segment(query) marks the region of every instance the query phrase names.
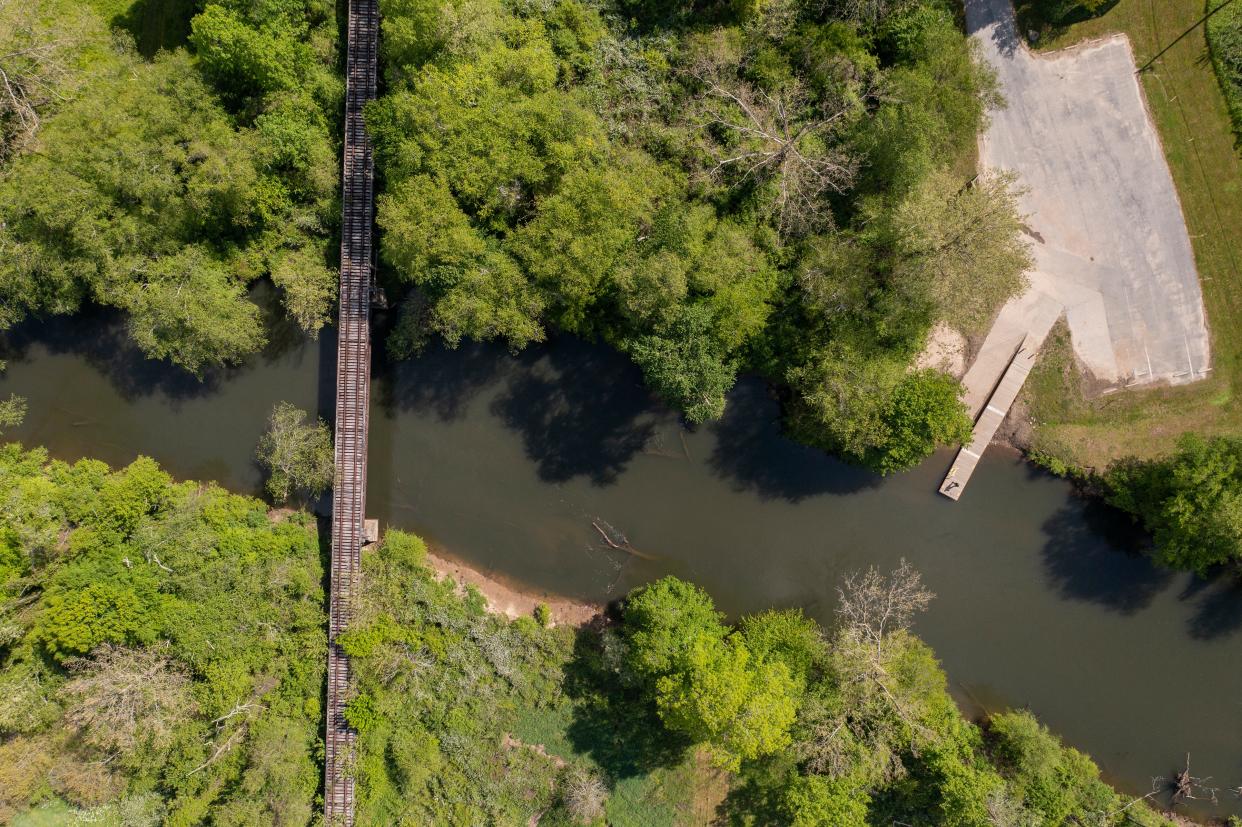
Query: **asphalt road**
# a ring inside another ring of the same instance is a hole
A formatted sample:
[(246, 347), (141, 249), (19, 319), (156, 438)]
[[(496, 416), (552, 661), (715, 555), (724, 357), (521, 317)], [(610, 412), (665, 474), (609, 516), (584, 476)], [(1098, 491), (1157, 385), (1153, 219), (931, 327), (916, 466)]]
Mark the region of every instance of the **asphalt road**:
[(1066, 314), (1076, 352), (1095, 378), (1121, 387), (1154, 382), (1182, 383), (1202, 379), (1210, 368), (1210, 349), (1201, 293), (1191, 247), (1174, 184), (1142, 96), (1128, 39), (1119, 35), (1049, 55), (1032, 55), (1016, 37), (1010, 0), (966, 0), (967, 26), (981, 46), (982, 57), (996, 69), (1008, 106), (992, 113), (990, 126), (980, 138), (980, 158), (983, 168), (1015, 170), (1027, 191), (1021, 200), (1036, 265), (1029, 290), (1006, 306), (965, 381), (972, 408), (1028, 332), (1041, 341), (1062, 310)]

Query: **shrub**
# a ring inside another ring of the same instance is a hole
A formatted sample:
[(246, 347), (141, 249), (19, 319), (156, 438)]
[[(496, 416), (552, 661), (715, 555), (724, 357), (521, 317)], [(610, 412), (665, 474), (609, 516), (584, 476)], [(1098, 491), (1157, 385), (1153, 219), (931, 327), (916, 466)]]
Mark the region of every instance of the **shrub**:
[(267, 431), (261, 439), (257, 451), (258, 460), (270, 473), (266, 489), (275, 502), (286, 502), (295, 490), (313, 496), (319, 495), (332, 484), (335, 470), (331, 433), (323, 420), (307, 423), (307, 413), (288, 402), (279, 402), (273, 410)]
[(547, 629), (551, 624), (551, 610), (547, 603), (539, 603), (534, 610), (534, 618), (539, 625)]
[(1236, 2), (1226, 4), (1221, 0), (1215, 0), (1208, 5), (1212, 7), (1227, 6), (1208, 19), (1206, 26), (1207, 37), (1215, 70), (1225, 97), (1238, 141), (1242, 145), (1242, 7)]

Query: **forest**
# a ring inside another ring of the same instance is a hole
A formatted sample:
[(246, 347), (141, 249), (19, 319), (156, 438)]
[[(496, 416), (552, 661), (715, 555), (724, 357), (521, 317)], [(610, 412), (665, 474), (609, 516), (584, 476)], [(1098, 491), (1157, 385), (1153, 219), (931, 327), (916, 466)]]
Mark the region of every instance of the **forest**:
[(267, 335), (259, 310), (247, 297), (248, 285), (267, 277), (282, 291), (285, 309), (312, 336), (327, 322), (336, 290), (333, 236), (339, 215), (337, 148), (343, 83), (338, 73), (337, 11), (331, 0), (208, 3), (189, 20), (169, 20), (170, 28), (188, 22), (188, 46), (168, 49), (134, 39), (144, 14), (175, 14), (166, 4), (55, 1), (0, 4), (0, 46), (9, 93), (0, 105), (0, 246), (0, 330), (30, 316), (77, 312), (86, 302), (119, 308), (127, 315), (129, 334), (149, 357), (168, 360), (198, 375), (212, 366), (238, 363), (259, 350)]
[[(957, 382), (938, 371), (911, 367), (936, 321), (976, 331), (1000, 302), (1021, 286), (1027, 256), (1019, 239), (1013, 180), (974, 174), (975, 135), (1000, 96), (960, 29), (960, 8), (946, 0), (665, 4), (634, 3), (384, 0), (382, 40), (385, 94), (367, 111), (380, 177), (381, 278), (399, 309), (386, 351), (395, 358), (412, 356), (429, 341), (501, 340), (516, 350), (558, 334), (604, 340), (633, 358), (653, 390), (695, 423), (719, 417), (738, 372), (760, 372), (784, 394), (789, 430), (801, 439), (885, 473), (905, 468), (969, 432)], [(197, 374), (244, 361), (264, 345), (268, 324), (246, 292), (260, 278), (279, 287), (285, 311), (313, 336), (330, 318), (335, 282), (341, 80), (339, 10), (327, 0), (135, 4), (58, 2), (0, 5), (0, 47), (21, 57), (4, 65), (16, 91), (0, 107), (0, 328), (93, 304), (119, 308), (142, 352)], [(161, 13), (186, 30), (153, 40), (142, 20)]]
[[(933, 597), (912, 569), (858, 572), (842, 581), (836, 623), (825, 629), (796, 610), (766, 611), (728, 624), (701, 589), (671, 576), (639, 589), (584, 627), (555, 624), (545, 607), (515, 621), (489, 612), (483, 595), (432, 573), (420, 538), (393, 530), (365, 553), (360, 614), (341, 639), (356, 666), (357, 686), (346, 715), (359, 732), (358, 819), (361, 824), (663, 824), (715, 818), (737, 825), (1165, 825), (1142, 798), (1122, 796), (1105, 785), (1090, 758), (1064, 745), (1027, 711), (1004, 712), (976, 725), (960, 715), (935, 656), (910, 627)], [(116, 471), (93, 459), (69, 464), (12, 444), (0, 449), (0, 712), (0, 820), (15, 824), (312, 824), (319, 808), (326, 622), (322, 563), (325, 551), (311, 516), (194, 482), (176, 482), (146, 457)]]
[(377, 211), (388, 280), (412, 286), (388, 349), (397, 356), (416, 354), (431, 335), (453, 344), (465, 338), (505, 340), (515, 351), (557, 332), (602, 339), (632, 357), (653, 389), (694, 423), (719, 417), (738, 371), (756, 371), (786, 390), (790, 428), (799, 438), (884, 472), (903, 469), (970, 432), (955, 380), (941, 373), (910, 368), (937, 320), (975, 331), (1022, 283), (1028, 255), (1019, 240), (1014, 181), (1002, 176), (973, 177), (975, 137), (990, 107), (1002, 105), (993, 79), (961, 32), (958, 7), (938, 0), (705, 4), (624, 3), (613, 9), (568, 0), (532, 5), (470, 0), (434, 5), (405, 0), (383, 3), (383, 53), (388, 92), (367, 112), (383, 183)]

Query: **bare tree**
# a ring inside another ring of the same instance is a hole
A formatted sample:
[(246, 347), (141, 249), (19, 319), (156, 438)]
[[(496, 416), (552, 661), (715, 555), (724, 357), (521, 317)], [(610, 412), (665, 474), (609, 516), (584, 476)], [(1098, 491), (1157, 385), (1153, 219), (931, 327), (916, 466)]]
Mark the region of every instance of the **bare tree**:
[(829, 227), (832, 219), (826, 196), (845, 192), (853, 185), (860, 162), (836, 139), (857, 108), (859, 96), (843, 88), (841, 94), (812, 97), (798, 81), (770, 92), (734, 78), (725, 78), (725, 73), (701, 61), (689, 73), (704, 89), (697, 106), (697, 126), (708, 135), (708, 148), (714, 162), (707, 175), (715, 181), (734, 185), (770, 185), (774, 188), (774, 208), (781, 233), (795, 236)]
[[(56, 36), (40, 16), (39, 4), (12, 0), (0, 0), (0, 160), (16, 152), (27, 144), (39, 128), (43, 109), (61, 98), (70, 69), (70, 54), (80, 41), (78, 21), (58, 14)], [(65, 14), (72, 18), (74, 13), (70, 10)]]
[(564, 783), (562, 795), (566, 807), (574, 821), (583, 824), (590, 824), (601, 818), (604, 813), (604, 807), (608, 794), (607, 787), (598, 776), (583, 769), (575, 769), (568, 774)]
[(990, 826), (995, 827), (1039, 827), (1044, 823), (1041, 814), (1031, 811), (1005, 787), (990, 791), (986, 798), (986, 805)]
[(1172, 802), (1175, 804), (1182, 801), (1193, 800), (1200, 800), (1209, 801), (1214, 804), (1218, 802), (1218, 788), (1209, 786), (1213, 778), (1209, 777), (1204, 778), (1193, 776), (1190, 770), (1190, 754), (1187, 752), (1185, 768), (1175, 774), (1172, 785), (1173, 789)]
[(69, 704), (65, 716), (86, 743), (110, 753), (129, 753), (142, 746), (158, 749), (168, 744), (177, 725), (193, 714), (195, 709), (189, 690), (190, 676), (172, 657), (168, 644), (162, 643), (152, 647), (139, 649), (103, 644), (88, 658), (73, 659), (66, 664), (74, 676), (61, 690)]
[(885, 639), (895, 632), (908, 629), (915, 614), (925, 610), (935, 595), (922, 584), (921, 574), (903, 558), (895, 571), (888, 577), (882, 576), (874, 566), (863, 572), (855, 572), (846, 576), (842, 585), (838, 587), (839, 603), (836, 611), (845, 635), (874, 647), (877, 658), (881, 656)]
[(802, 706), (799, 723), (807, 737), (799, 739), (799, 756), (813, 772), (834, 777), (858, 771), (879, 783), (889, 783), (907, 772), (901, 757), (906, 752), (917, 754), (922, 744), (934, 741), (939, 735), (926, 724), (925, 697), (917, 679), (892, 666), (907, 646), (917, 644), (905, 633), (916, 613), (925, 609), (934, 595), (922, 585), (921, 576), (904, 559), (892, 575), (885, 577), (874, 568), (846, 576), (839, 590), (840, 603), (837, 610), (840, 621), (831, 651), (832, 668), (840, 691), (839, 703), (823, 704), (809, 698)]

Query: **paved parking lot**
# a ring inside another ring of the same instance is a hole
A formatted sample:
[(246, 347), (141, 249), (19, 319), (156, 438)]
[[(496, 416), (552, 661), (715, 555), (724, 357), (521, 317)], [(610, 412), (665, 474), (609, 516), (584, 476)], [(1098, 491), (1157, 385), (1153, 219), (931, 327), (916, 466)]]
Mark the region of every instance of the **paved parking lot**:
[(967, 25), (980, 44), (983, 57), (996, 68), (1008, 106), (992, 113), (990, 126), (979, 141), (982, 166), (1015, 170), (1027, 191), (1022, 201), (1036, 265), (1028, 292), (1007, 305), (965, 381), (970, 402), (990, 391), (1009, 357), (1028, 333), (1042, 340), (1062, 309), (1066, 314), (1076, 352), (1095, 378), (1121, 387), (1154, 382), (1182, 383), (1202, 379), (1210, 368), (1209, 342), (1199, 282), (1178, 198), (1156, 133), (1144, 105), (1128, 40), (1120, 35), (1047, 56), (1034, 56), (1015, 36), (1010, 0), (967, 0)]

